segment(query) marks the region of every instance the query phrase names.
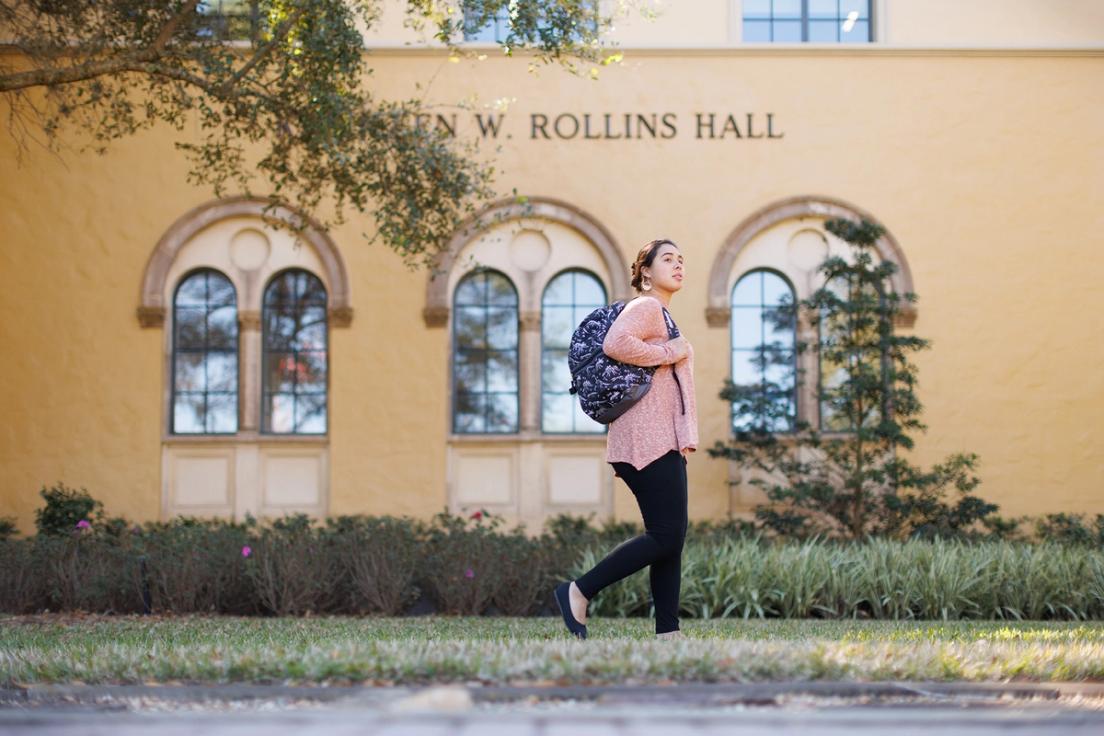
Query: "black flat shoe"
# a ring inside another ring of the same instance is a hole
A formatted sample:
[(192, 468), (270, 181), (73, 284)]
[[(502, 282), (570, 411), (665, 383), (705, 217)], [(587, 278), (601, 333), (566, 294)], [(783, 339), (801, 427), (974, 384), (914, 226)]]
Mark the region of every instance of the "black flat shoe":
[(587, 629), (586, 625), (579, 623), (573, 615), (570, 604), (569, 592), (570, 580), (557, 586), (554, 591), (554, 596), (559, 607), (565, 624), (570, 632), (580, 639), (587, 639)]

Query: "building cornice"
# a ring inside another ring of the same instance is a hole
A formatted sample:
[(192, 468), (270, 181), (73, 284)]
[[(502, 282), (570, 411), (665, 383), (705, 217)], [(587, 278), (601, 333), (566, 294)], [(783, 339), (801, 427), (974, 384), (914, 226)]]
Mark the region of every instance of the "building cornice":
[[(1104, 57), (1104, 46), (1037, 47), (973, 46), (912, 46), (865, 44), (748, 44), (750, 45), (685, 47), (677, 46), (619, 46), (606, 49), (610, 53), (621, 52), (626, 55), (666, 57), (699, 57), (708, 56), (731, 57), (788, 57), (817, 56), (865, 57), (869, 56), (912, 57)], [(370, 56), (423, 56), (436, 57), (449, 56), (448, 48), (397, 44), (368, 46), (366, 50)], [(460, 49), (486, 53), (501, 48), (495, 44), (466, 44)], [(513, 49), (512, 56), (533, 56), (535, 52), (524, 49)]]
[[(612, 46), (602, 49), (608, 53), (621, 53), (643, 57), (769, 57), (862, 57), (871, 56), (912, 57), (1086, 57), (1093, 58), (1104, 57), (1104, 45), (1090, 46), (1042, 46), (1034, 47), (962, 45), (956, 46), (853, 44), (802, 44), (746, 44), (715, 46)], [(446, 57), (450, 53), (447, 47), (397, 43), (364, 46), (364, 50), (370, 56)], [(487, 54), (488, 58), (493, 58), (492, 53), (502, 49), (498, 44), (473, 44), (459, 45), (461, 50)], [(0, 41), (0, 55), (22, 55), (20, 47)], [(510, 54), (514, 57), (537, 56), (539, 50), (514, 48)], [(247, 52), (253, 48), (248, 42), (228, 42), (227, 46)]]

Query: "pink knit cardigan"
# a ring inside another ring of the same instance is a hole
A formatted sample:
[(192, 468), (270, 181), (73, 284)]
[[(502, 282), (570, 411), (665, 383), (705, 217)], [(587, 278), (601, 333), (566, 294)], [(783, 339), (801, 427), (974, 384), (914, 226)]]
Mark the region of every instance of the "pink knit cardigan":
[[(659, 298), (645, 295), (631, 300), (610, 327), (602, 345), (604, 353), (619, 361), (640, 366), (658, 366), (653, 376), (651, 388), (645, 396), (609, 425), (607, 440), (607, 462), (628, 462), (638, 471), (671, 450), (689, 449), (695, 452), (698, 442), (698, 432), (693, 367), (693, 349), (691, 345), (686, 357), (676, 362), (672, 361), (674, 350), (665, 344), (669, 338)], [(679, 400), (680, 384), (683, 402)]]

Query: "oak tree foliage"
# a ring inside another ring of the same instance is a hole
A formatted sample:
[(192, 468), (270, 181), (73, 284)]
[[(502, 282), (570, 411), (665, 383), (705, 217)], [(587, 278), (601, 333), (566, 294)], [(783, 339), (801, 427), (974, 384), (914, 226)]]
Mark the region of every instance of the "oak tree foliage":
[[(0, 0), (0, 101), (20, 156), (35, 142), (59, 154), (65, 150), (106, 152), (113, 141), (165, 123), (178, 131), (174, 145), (189, 157), (189, 182), (211, 187), (217, 197), (235, 191), (269, 199), (269, 213), (279, 202), (307, 216), (294, 227), (343, 223), (348, 208), (372, 215), (377, 236), (401, 255), (406, 266), (429, 265), (462, 220), (495, 196), (493, 162), (481, 160), (476, 145), (417, 122), (426, 105), (422, 99), (382, 99), (375, 92), (362, 32), (380, 20), (382, 0)], [(576, 75), (586, 64), (596, 69), (605, 53), (599, 38), (611, 22), (595, 12), (593, 0), (407, 0), (404, 23), (443, 42), (451, 55), (464, 55), (463, 35), (499, 18), (507, 32), (498, 44), (507, 55), (526, 48), (535, 63), (557, 63)]]

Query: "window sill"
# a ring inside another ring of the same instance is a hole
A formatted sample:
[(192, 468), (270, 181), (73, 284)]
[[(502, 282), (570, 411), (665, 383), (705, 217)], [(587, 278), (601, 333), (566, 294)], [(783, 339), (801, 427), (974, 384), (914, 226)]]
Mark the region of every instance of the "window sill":
[(309, 434), (297, 435), (273, 434), (264, 434), (250, 431), (233, 434), (211, 435), (181, 435), (171, 434), (162, 436), (162, 443), (168, 445), (219, 445), (266, 444), (286, 444), (319, 446), (329, 445), (329, 435), (313, 435)]
[(535, 443), (558, 444), (577, 444), (601, 446), (606, 446), (606, 433), (593, 435), (579, 434), (548, 434), (532, 431), (509, 434), (461, 434), (449, 433), (446, 440), (450, 444), (530, 444)]

